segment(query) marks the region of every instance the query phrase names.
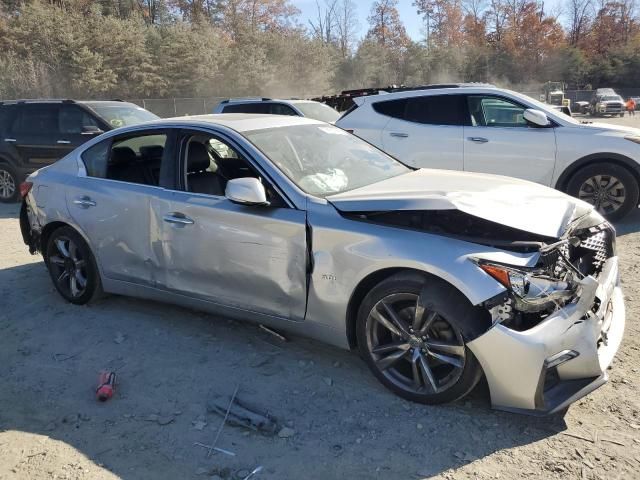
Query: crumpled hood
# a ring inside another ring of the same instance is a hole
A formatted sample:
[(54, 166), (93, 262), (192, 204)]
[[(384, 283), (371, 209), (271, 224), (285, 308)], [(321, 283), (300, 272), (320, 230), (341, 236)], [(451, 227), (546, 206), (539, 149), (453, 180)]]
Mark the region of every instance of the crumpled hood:
[(339, 210), (345, 212), (448, 210), (455, 209), (477, 217), (534, 234), (556, 238), (561, 237), (570, 221), (593, 210), (591, 205), (553, 189), (527, 181), (495, 175), (431, 169), (421, 169), (350, 191), (326, 197)]

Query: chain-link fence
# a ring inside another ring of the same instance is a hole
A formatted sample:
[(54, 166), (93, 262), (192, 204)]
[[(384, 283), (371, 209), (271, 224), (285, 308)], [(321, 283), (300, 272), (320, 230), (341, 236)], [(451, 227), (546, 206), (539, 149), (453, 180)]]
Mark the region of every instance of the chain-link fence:
[[(180, 98), (158, 99), (131, 99), (127, 101), (137, 104), (163, 118), (190, 115), (210, 114), (219, 102), (228, 97), (207, 97), (205, 98)], [(565, 92), (565, 97), (571, 101), (572, 109), (575, 102), (582, 101), (590, 101), (594, 93), (594, 90), (569, 90)], [(615, 90), (626, 100), (629, 97), (640, 97), (640, 88), (624, 88)], [(541, 98), (542, 92), (521, 92), (531, 97), (537, 99)]]
[(210, 97), (208, 98), (180, 98), (158, 99), (129, 99), (129, 101), (138, 105), (150, 111), (163, 118), (191, 115), (207, 114), (212, 113), (214, 108), (221, 101), (225, 99), (224, 97)]

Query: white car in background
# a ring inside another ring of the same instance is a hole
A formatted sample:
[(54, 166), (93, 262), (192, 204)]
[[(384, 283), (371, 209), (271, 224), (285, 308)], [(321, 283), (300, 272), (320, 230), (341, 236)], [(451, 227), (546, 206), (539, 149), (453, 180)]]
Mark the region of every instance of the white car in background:
[(424, 168), (438, 168), (505, 175), (535, 182), (559, 189), (594, 205), (599, 212), (614, 220), (622, 217), (638, 206), (640, 175), (640, 129), (605, 124), (580, 122), (528, 96), (488, 85), (461, 84), (454, 86), (434, 86), (413, 90), (355, 98), (355, 103), (335, 124), (368, 141), (410, 166)]
[(229, 99), (221, 101), (216, 107), (213, 112), (214, 114), (221, 113), (269, 114), (274, 115), (300, 116), (333, 124), (340, 118), (340, 113), (333, 108), (322, 103), (310, 100), (292, 99), (250, 98), (241, 98), (237, 99)]

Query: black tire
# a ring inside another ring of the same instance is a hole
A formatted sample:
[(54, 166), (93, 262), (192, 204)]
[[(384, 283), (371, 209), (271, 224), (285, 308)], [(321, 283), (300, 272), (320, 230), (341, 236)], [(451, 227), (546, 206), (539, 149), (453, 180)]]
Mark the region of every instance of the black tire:
[[(590, 203), (596, 207), (599, 212), (609, 220), (614, 221), (622, 218), (639, 205), (639, 188), (637, 180), (631, 172), (624, 167), (611, 163), (595, 163), (579, 169), (569, 180), (567, 187), (567, 193)], [(619, 181), (619, 186), (615, 183), (615, 179)], [(600, 183), (596, 180), (600, 178)], [(601, 188), (596, 188), (598, 184)]]
[(52, 232), (48, 238), (44, 257), (49, 272), (54, 285), (64, 299), (79, 306), (85, 304), (102, 293), (101, 283), (98, 269), (93, 255), (89, 247), (80, 234), (70, 227), (61, 227)]
[[(401, 273), (384, 280), (369, 292), (360, 306), (357, 319), (356, 332), (359, 351), (374, 375), (387, 388), (406, 400), (427, 404), (438, 404), (454, 401), (465, 396), (474, 388), (482, 374), (478, 361), (466, 345), (466, 339), (472, 330), (478, 326), (477, 311), (461, 293), (442, 280), (433, 277), (410, 273)], [(376, 318), (379, 307), (386, 310), (383, 299), (396, 309), (397, 317), (407, 330), (411, 324), (406, 320), (412, 318), (417, 307), (425, 308), (419, 318), (427, 329), (420, 332), (412, 329), (410, 335), (404, 338), (394, 334)], [(448, 358), (447, 362), (434, 358), (434, 354)], [(423, 358), (429, 368), (423, 367)], [(402, 347), (395, 346), (405, 341)], [(380, 353), (384, 349), (395, 349)], [(455, 360), (457, 365), (448, 363)]]
[(0, 202), (5, 203), (14, 203), (18, 201), (19, 197), (19, 179), (14, 169), (10, 165), (4, 164), (0, 164)]

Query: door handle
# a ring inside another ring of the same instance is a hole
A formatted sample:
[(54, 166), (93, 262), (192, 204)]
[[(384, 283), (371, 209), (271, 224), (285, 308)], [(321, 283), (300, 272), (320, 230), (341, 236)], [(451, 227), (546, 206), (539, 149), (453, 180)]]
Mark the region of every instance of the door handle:
[(73, 200), (73, 203), (78, 206), (82, 208), (88, 208), (96, 206), (96, 202), (94, 201), (90, 198), (86, 196), (82, 196), (84, 197), (77, 198)]
[(390, 136), (398, 138), (407, 138), (410, 136), (406, 133), (402, 132), (392, 132), (391, 131)]
[(482, 137), (468, 137), (468, 140), (473, 142), (476, 143), (486, 143), (490, 141), (486, 138)]
[(70, 144), (71, 142), (72, 141), (64, 140), (59, 140), (58, 139), (57, 144)]
[(12, 138), (5, 138), (4, 140), (5, 142), (14, 143), (16, 142), (16, 139)]
[(192, 225), (195, 223), (194, 220), (180, 213), (173, 212), (175, 213), (171, 213), (167, 214), (162, 218), (165, 222), (174, 224), (182, 226), (187, 225)]

